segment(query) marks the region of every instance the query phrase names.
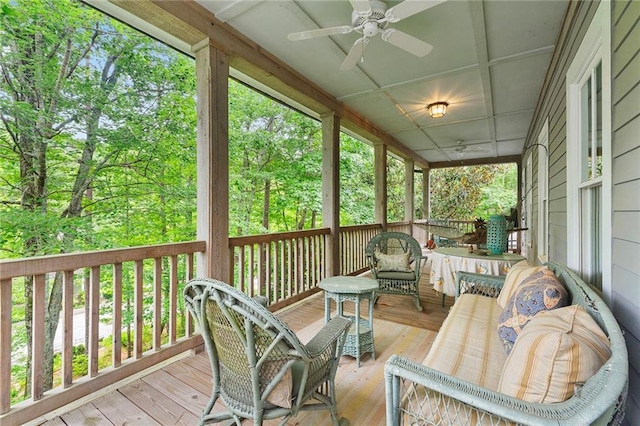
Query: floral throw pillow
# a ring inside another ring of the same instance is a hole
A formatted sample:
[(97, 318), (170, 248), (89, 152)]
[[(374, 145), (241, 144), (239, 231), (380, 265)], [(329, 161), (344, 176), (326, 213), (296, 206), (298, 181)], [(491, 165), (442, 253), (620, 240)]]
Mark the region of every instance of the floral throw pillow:
[(561, 307), (568, 306), (570, 302), (568, 293), (562, 284), (551, 270), (547, 269), (538, 272), (525, 279), (520, 285), (517, 290), (509, 299), (499, 318), (498, 325), (498, 336), (507, 353), (511, 352), (516, 339), (524, 327), (537, 315)]

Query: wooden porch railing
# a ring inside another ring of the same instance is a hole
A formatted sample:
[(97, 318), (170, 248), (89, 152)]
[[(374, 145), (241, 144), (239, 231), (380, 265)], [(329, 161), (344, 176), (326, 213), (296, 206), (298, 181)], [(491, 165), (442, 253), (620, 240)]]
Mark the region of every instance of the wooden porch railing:
[[(197, 346), (202, 344), (201, 336), (192, 334), (191, 318), (184, 311), (180, 289), (186, 281), (194, 275), (194, 252), (205, 252), (205, 242), (191, 242), (9, 260), (0, 262), (0, 396), (0, 424), (22, 424)], [(33, 325), (32, 366), (30, 399), (11, 405), (12, 338), (13, 328), (21, 324), (12, 324), (13, 292), (26, 279), (33, 279)], [(50, 391), (44, 392), (43, 379), (46, 304), (46, 290), (56, 279), (61, 280), (63, 308), (60, 319), (63, 331), (61, 385)], [(84, 312), (88, 319), (88, 340), (83, 342), (88, 351), (87, 375), (79, 378), (73, 377), (73, 349), (74, 285), (84, 278), (86, 272), (88, 276), (88, 293), (89, 307)], [(110, 308), (109, 321), (111, 325), (112, 354), (110, 366), (101, 368), (99, 364), (100, 341), (104, 336), (99, 336), (100, 310)], [(131, 299), (133, 338), (128, 342), (132, 357), (123, 356), (122, 335), (127, 326), (125, 318), (127, 304), (122, 299)], [(143, 331), (150, 331), (152, 343), (150, 348), (143, 347)], [(112, 294), (103, 292), (106, 287)], [(132, 296), (125, 295), (127, 289)]]
[(346, 226), (340, 228), (340, 235), (341, 271), (342, 275), (357, 275), (369, 270), (369, 268), (365, 253), (365, 249), (368, 241), (380, 232), (382, 228), (380, 224), (368, 224), (370, 225)]
[(317, 285), (326, 275), (326, 241), (330, 231), (327, 227), (313, 230), (246, 236), (230, 238), (230, 245), (234, 286), (250, 296), (261, 295), (268, 298), (271, 310), (276, 310), (302, 299), (317, 291)]
[[(200, 337), (192, 334), (191, 317), (183, 311), (181, 288), (194, 275), (194, 253), (205, 251), (205, 241), (190, 242), (0, 261), (0, 424), (19, 424), (29, 421), (125, 378), (202, 344)], [(230, 248), (232, 255), (233, 285), (250, 295), (260, 294), (268, 297), (271, 310), (276, 310), (319, 291), (318, 283), (326, 276), (327, 240), (330, 232), (328, 228), (312, 230), (230, 238)], [(29, 400), (11, 404), (12, 338), (16, 325), (11, 323), (14, 294), (26, 279), (34, 279), (32, 381)], [(42, 379), (45, 349), (43, 344), (46, 324), (46, 290), (58, 278), (63, 286), (61, 322), (63, 331), (61, 386), (45, 392)], [(355, 275), (368, 270), (365, 248), (369, 240), (381, 231), (381, 224), (340, 227), (341, 274)], [(89, 305), (82, 313), (88, 320), (88, 337), (80, 339), (88, 349), (87, 375), (73, 378), (73, 359), (74, 339), (73, 333), (74, 299), (74, 285), (84, 281)], [(111, 329), (112, 353), (110, 365), (105, 367), (100, 364), (99, 354), (103, 347), (99, 333), (101, 309), (111, 310), (107, 316)], [(410, 232), (412, 224), (408, 222), (388, 223), (388, 230)], [(133, 338), (122, 344), (128, 313), (132, 319)], [(143, 333), (152, 335), (150, 347), (143, 347)], [(127, 312), (126, 294), (130, 294), (132, 313)], [(127, 346), (131, 349), (131, 356), (122, 356)]]
[[(331, 231), (327, 228), (310, 230), (247, 236), (230, 238), (230, 245), (234, 286), (250, 296), (261, 295), (267, 297), (270, 310), (277, 310), (319, 291), (318, 283), (327, 275), (326, 269), (327, 239)], [(357, 275), (370, 269), (364, 251), (369, 240), (381, 231), (381, 224), (363, 225), (340, 227), (340, 266), (342, 275)], [(388, 230), (410, 233), (412, 225), (410, 221), (388, 224)]]

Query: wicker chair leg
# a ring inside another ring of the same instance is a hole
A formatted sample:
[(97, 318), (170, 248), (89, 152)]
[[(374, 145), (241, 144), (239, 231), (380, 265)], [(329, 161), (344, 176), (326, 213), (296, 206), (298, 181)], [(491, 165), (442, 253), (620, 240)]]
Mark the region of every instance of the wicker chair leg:
[(418, 311), (421, 312), (423, 311), (423, 307), (422, 307), (420, 302), (419, 297), (417, 294), (415, 297), (414, 295), (414, 303)]

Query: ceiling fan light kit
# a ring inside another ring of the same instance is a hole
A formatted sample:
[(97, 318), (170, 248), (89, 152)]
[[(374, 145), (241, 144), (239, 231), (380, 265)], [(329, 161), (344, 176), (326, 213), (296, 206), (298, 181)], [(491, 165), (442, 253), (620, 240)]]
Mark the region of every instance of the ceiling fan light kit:
[(388, 28), (389, 23), (394, 23), (437, 5), (446, 0), (434, 0), (426, 1), (406, 0), (389, 9), (383, 1), (377, 0), (349, 0), (353, 8), (351, 19), (351, 26), (346, 25), (299, 32), (290, 34), (286, 37), (292, 41), (304, 40), (317, 37), (333, 35), (347, 34), (354, 31), (362, 35), (353, 44), (340, 68), (342, 70), (351, 70), (364, 55), (364, 50), (370, 38), (380, 33), (384, 41), (418, 57), (422, 57), (431, 52), (434, 46), (396, 29)]
[(432, 118), (439, 118), (443, 117), (446, 113), (447, 108), (449, 104), (446, 102), (437, 102), (427, 105), (426, 108)]

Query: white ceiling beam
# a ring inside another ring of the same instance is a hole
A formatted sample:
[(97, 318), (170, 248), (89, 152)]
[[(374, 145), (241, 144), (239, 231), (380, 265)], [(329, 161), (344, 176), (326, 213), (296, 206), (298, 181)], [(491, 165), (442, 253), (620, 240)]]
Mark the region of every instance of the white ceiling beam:
[[(406, 80), (377, 88), (364, 91), (351, 93), (337, 98), (339, 101), (343, 101), (388, 91), (388, 90), (418, 83), (452, 76), (476, 70), (481, 67), (479, 63), (473, 64), (445, 71), (424, 76), (414, 79)], [(551, 54), (554, 50), (555, 46), (552, 45), (523, 52), (520, 52), (491, 60), (488, 63), (489, 67), (500, 65), (540, 55)]]
[(236, 17), (253, 8), (263, 1), (261, 0), (236, 0), (215, 13), (215, 17), (222, 22), (226, 22)]
[(493, 151), (497, 157), (495, 120), (493, 119), (494, 111), (491, 82), (489, 67), (489, 63), (487, 39), (484, 10), (484, 4), (480, 1), (470, 1), (469, 5), (471, 12), (472, 26), (475, 40), (483, 93), (484, 98), (490, 137)]

